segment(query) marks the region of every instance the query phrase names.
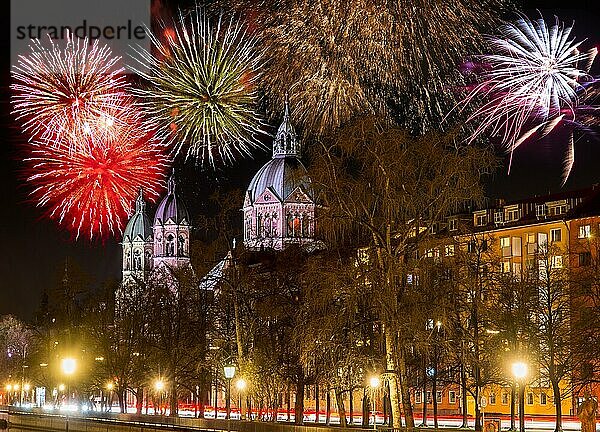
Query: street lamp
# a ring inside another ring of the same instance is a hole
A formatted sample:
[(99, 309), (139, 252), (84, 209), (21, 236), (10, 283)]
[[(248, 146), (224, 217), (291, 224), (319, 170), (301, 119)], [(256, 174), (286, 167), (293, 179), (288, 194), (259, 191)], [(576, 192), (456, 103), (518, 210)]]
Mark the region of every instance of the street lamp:
[(236, 384), (236, 390), (237, 388), (239, 399), (238, 397), (239, 402), (240, 414), (240, 419), (245, 419), (244, 413), (242, 407), (243, 406), (242, 401), (242, 393), (246, 390), (247, 386), (247, 381), (243, 378), (241, 377), (237, 379)]
[(76, 359), (68, 357), (61, 360), (61, 368), (64, 375), (66, 375), (67, 381), (67, 402), (69, 402), (71, 397), (70, 392), (70, 386), (71, 382), (70, 377), (75, 373), (77, 365), (76, 364)]
[[(112, 412), (112, 393), (114, 386), (113, 382), (108, 382), (106, 385), (106, 389), (108, 390), (108, 394), (106, 400), (107, 400), (106, 405), (106, 412)], [(103, 402), (104, 401), (101, 401), (101, 406)]]
[(155, 388), (159, 395), (159, 407), (160, 413), (162, 416), (162, 396), (165, 386), (164, 381), (160, 378), (155, 381)]
[(371, 389), (372, 394), (373, 408), (373, 424), (375, 431), (376, 429), (376, 400), (375, 395), (378, 388), (380, 387), (381, 383), (380, 378), (377, 376), (372, 376), (369, 380), (369, 385)]
[(520, 432), (525, 432), (524, 419), (524, 415), (525, 405), (524, 401), (525, 383), (525, 378), (528, 373), (528, 369), (527, 364), (521, 361), (517, 361), (512, 364), (512, 373), (515, 379), (519, 386), (519, 428)]
[(226, 419), (230, 419), (231, 403), (231, 381), (235, 375), (236, 369), (234, 365), (228, 365), (224, 367), (224, 373), (225, 377), (228, 381), (227, 393), (226, 402)]

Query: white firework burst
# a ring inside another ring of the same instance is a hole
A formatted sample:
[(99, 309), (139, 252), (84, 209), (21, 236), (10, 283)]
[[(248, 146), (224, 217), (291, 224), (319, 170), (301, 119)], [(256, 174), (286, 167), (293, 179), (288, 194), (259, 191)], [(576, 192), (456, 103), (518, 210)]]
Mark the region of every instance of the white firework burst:
[[(486, 70), (482, 82), (475, 87), (463, 102), (473, 102), (480, 99), (487, 100), (469, 117), (468, 123), (477, 123), (470, 137), (471, 141), (482, 135), (499, 135), (503, 144), (511, 154), (520, 145), (532, 136), (544, 137), (564, 120), (576, 122), (579, 97), (584, 89), (582, 84), (592, 79), (589, 71), (597, 53), (596, 47), (583, 53), (578, 49), (583, 41), (576, 41), (571, 36), (573, 26), (566, 26), (557, 19), (551, 27), (541, 18), (534, 21), (522, 16), (515, 23), (506, 23), (500, 27), (500, 36), (489, 36), (488, 42), (494, 53), (481, 56), (481, 61)], [(563, 178), (568, 177), (572, 163), (568, 163)], [(570, 149), (568, 157), (573, 158)]]

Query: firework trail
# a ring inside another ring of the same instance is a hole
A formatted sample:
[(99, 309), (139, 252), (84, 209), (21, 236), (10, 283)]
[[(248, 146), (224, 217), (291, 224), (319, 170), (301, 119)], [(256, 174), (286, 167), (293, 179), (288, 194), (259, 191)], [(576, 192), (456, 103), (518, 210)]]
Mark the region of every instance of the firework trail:
[(123, 69), (117, 66), (120, 57), (112, 55), (111, 50), (95, 41), (90, 45), (87, 39), (80, 39), (70, 36), (63, 48), (50, 39), (49, 46), (45, 46), (37, 39), (31, 44), (31, 53), (19, 56), (18, 64), (12, 67), (12, 96), (13, 112), (22, 124), (23, 129), (39, 144), (58, 146), (68, 143), (71, 151), (78, 151), (77, 143), (85, 143), (92, 134), (98, 131), (110, 131), (113, 123), (118, 123), (119, 119), (110, 114), (120, 109), (127, 87)]
[(38, 206), (45, 207), (48, 216), (75, 234), (76, 239), (83, 234), (92, 239), (96, 237), (102, 238), (121, 232), (141, 186), (152, 201), (157, 199), (162, 188), (168, 163), (161, 146), (157, 146), (151, 135), (133, 127), (120, 127), (114, 133), (112, 139), (101, 146), (93, 145), (79, 145), (80, 151), (70, 152), (67, 146), (50, 147), (38, 142), (30, 143), (31, 156), (25, 160), (29, 174), (28, 181), (34, 185), (32, 196)]
[(256, 87), (262, 68), (262, 54), (256, 47), (256, 38), (249, 34), (246, 27), (241, 21), (209, 18), (203, 10), (197, 9), (187, 15), (180, 12), (176, 20), (170, 25), (163, 23), (160, 33), (150, 35), (153, 51), (137, 50), (135, 70), (148, 82), (144, 88), (134, 90), (140, 98), (149, 121), (156, 127), (162, 140), (173, 145), (175, 155), (183, 153), (203, 164), (207, 162), (214, 166), (216, 161), (232, 162), (239, 156), (250, 156), (252, 150), (262, 146), (258, 139), (263, 132), (264, 124), (257, 112), (258, 94)]
[(483, 49), (482, 31), (489, 31), (499, 23), (500, 12), (506, 9), (508, 0), (486, 0), (474, 2), (469, 0), (400, 0), (392, 2), (381, 0), (316, 0), (309, 2), (298, 0), (219, 0), (216, 7), (243, 13), (258, 36), (265, 52), (267, 68), (262, 82), (273, 114), (278, 116), (286, 94), (290, 94), (290, 105), (294, 107), (293, 116), (307, 135), (327, 135), (356, 115), (371, 114), (405, 128), (416, 134), (441, 128), (444, 115), (457, 101), (453, 88), (465, 84), (458, 67), (468, 56)]
[[(541, 138), (563, 123), (578, 129), (585, 129), (585, 123), (590, 121), (589, 116), (584, 116), (581, 122), (578, 118), (583, 109), (589, 113), (591, 107), (581, 100), (589, 100), (586, 86), (594, 81), (589, 71), (597, 53), (597, 48), (584, 52), (578, 51), (582, 41), (577, 42), (570, 36), (573, 26), (566, 26), (557, 20), (550, 28), (543, 19), (532, 21), (524, 16), (513, 23), (505, 23), (500, 29), (500, 35), (487, 38), (494, 54), (483, 55), (481, 59), (487, 70), (482, 74), (482, 81), (470, 93), (463, 102), (465, 106), (480, 99), (487, 100), (468, 118), (468, 123), (475, 124), (474, 130), (469, 139), (471, 141), (484, 134), (491, 136), (500, 136), (501, 142), (511, 154), (510, 162), (515, 149), (532, 137)], [(574, 161), (574, 140), (572, 134), (569, 140), (563, 175), (563, 185), (569, 175)]]

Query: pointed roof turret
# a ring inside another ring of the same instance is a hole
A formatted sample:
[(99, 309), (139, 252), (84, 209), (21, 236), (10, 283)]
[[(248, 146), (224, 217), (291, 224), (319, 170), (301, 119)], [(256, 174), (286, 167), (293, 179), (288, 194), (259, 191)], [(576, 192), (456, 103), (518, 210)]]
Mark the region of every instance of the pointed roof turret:
[(180, 224), (185, 220), (188, 225), (190, 220), (188, 211), (183, 201), (176, 191), (175, 173), (173, 172), (168, 181), (168, 193), (158, 206), (154, 220), (155, 224), (158, 223), (163, 224), (170, 219), (176, 224)]
[(146, 213), (146, 204), (143, 197), (143, 189), (140, 187), (138, 196), (136, 199), (135, 208), (135, 212), (131, 217), (124, 231), (124, 239), (128, 238), (130, 242), (139, 236), (144, 240), (145, 240), (152, 236), (152, 229), (149, 217)]
[(297, 157), (301, 157), (301, 146), (298, 140), (293, 126), (291, 122), (289, 104), (289, 99), (287, 93), (286, 94), (284, 113), (283, 121), (279, 127), (273, 144), (273, 158), (292, 156)]

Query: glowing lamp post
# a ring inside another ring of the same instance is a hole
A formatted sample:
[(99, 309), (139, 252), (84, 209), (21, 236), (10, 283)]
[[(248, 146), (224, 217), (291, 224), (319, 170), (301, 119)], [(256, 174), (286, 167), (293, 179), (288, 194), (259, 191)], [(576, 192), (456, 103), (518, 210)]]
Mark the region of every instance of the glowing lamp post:
[(242, 420), (246, 418), (245, 417), (242, 407), (242, 393), (246, 390), (247, 386), (247, 382), (244, 378), (240, 377), (236, 382), (236, 388), (238, 392), (239, 398), (240, 415)]
[(524, 401), (525, 383), (525, 379), (528, 373), (528, 369), (527, 364), (521, 361), (519, 361), (512, 364), (512, 373), (519, 387), (519, 428), (520, 432), (525, 432), (524, 419), (524, 415), (525, 405)]
[(372, 395), (373, 407), (373, 424), (375, 430), (376, 428), (376, 392), (380, 386), (381, 384), (380, 378), (376, 376), (372, 376), (369, 380), (369, 386), (371, 390)]
[(236, 369), (234, 365), (228, 365), (224, 367), (224, 375), (228, 382), (226, 401), (226, 419), (230, 419), (231, 403), (231, 381), (235, 375)]
[(70, 377), (75, 373), (77, 365), (76, 364), (76, 360), (72, 358), (63, 358), (61, 361), (61, 369), (63, 373), (67, 379), (67, 403), (70, 398), (70, 386), (71, 382)]
[(160, 378), (155, 381), (155, 389), (159, 395), (159, 407), (160, 413), (162, 416), (162, 396), (165, 386), (164, 381)]

